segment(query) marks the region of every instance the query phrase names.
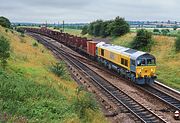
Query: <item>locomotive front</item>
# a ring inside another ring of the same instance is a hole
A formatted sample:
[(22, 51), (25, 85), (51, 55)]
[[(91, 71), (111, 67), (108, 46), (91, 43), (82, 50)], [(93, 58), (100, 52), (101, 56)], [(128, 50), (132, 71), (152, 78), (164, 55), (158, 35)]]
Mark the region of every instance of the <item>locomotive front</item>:
[(156, 69), (156, 60), (154, 56), (147, 53), (143, 54), (136, 58), (135, 63), (134, 63), (136, 67), (136, 82), (138, 82), (138, 84), (144, 84), (144, 83), (148, 84), (152, 84), (156, 78), (156, 73), (155, 75)]

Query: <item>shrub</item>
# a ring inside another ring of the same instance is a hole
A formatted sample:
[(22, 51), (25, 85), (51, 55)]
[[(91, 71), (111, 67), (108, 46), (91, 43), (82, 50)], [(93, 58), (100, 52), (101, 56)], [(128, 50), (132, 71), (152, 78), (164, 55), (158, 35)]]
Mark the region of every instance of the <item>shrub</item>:
[(3, 67), (5, 68), (6, 64), (7, 64), (7, 60), (10, 56), (10, 44), (8, 40), (4, 37), (2, 37), (4, 36), (0, 37), (0, 60)]
[(161, 31), (158, 29), (154, 29), (153, 32), (158, 33)]
[(24, 34), (24, 29), (20, 28), (16, 28), (16, 31)]
[(52, 72), (54, 72), (57, 76), (67, 80), (71, 80), (71, 77), (70, 77), (66, 68), (66, 65), (64, 61), (60, 61), (60, 62), (55, 64), (50, 68)]
[(96, 110), (99, 108), (96, 101), (95, 100), (92, 95), (93, 94), (88, 93), (83, 91), (83, 87), (81, 86), (77, 88), (77, 92), (76, 93), (77, 97), (74, 102), (74, 108), (80, 118), (84, 118), (85, 114), (86, 116), (86, 111), (90, 109), (91, 110), (95, 111)]
[(169, 29), (162, 29), (161, 31), (163, 35), (167, 35), (170, 31)]
[(177, 37), (176, 42), (175, 40), (175, 45), (176, 51), (178, 51), (179, 53), (180, 49), (180, 33)]
[(86, 24), (82, 29), (82, 30), (81, 34), (84, 35), (88, 33), (88, 26)]
[(38, 43), (36, 42), (34, 42), (33, 45), (34, 47), (38, 47)]
[(8, 31), (8, 29), (5, 29), (6, 34)]
[(136, 37), (135, 37), (133, 42), (129, 45), (131, 45), (131, 48), (144, 51), (150, 51), (151, 47), (153, 43), (152, 38), (152, 33), (147, 31), (148, 30), (142, 29), (140, 30), (138, 30), (137, 33)]
[(11, 23), (10, 22), (7, 18), (3, 17), (0, 17), (0, 25), (4, 27), (9, 28), (11, 27)]

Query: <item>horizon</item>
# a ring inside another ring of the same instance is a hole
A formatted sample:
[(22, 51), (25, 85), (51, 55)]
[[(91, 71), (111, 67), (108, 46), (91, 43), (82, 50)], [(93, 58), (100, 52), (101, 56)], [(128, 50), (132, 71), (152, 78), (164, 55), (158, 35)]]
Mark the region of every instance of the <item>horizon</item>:
[(154, 0), (138, 0), (136, 3), (132, 0), (128, 0), (124, 1), (120, 0), (109, 0), (105, 1), (101, 0), (90, 0), (92, 1), (84, 0), (75, 0), (77, 1), (69, 0), (64, 1), (62, 0), (55, 0), (51, 1), (47, 0), (16, 0), (10, 1), (11, 4), (5, 0), (0, 0), (1, 4), (0, 5), (0, 16), (4, 16), (10, 19), (11, 22), (16, 22), (23, 23), (21, 22), (36, 23), (43, 23), (46, 21), (49, 23), (60, 22), (64, 21), (68, 23), (88, 23), (99, 19), (106, 20), (114, 19), (117, 15), (126, 19), (124, 20), (145, 21), (155, 21), (153, 20), (161, 21), (165, 21), (170, 20), (179, 22), (180, 18), (178, 18), (180, 11), (179, 7), (180, 1), (178, 0), (165, 0), (167, 1), (159, 0), (160, 1)]

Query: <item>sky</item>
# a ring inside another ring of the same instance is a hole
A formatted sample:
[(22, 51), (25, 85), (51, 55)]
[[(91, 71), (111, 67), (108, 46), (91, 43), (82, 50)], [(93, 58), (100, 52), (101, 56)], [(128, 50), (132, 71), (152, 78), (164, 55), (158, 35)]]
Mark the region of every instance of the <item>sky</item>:
[(178, 8), (180, 4), (180, 0), (0, 0), (0, 16), (4, 16), (10, 19), (11, 22), (24, 22), (45, 23), (46, 21), (49, 23), (62, 23), (63, 20), (68, 23), (78, 23), (76, 22), (86, 23), (94, 21), (98, 19), (108, 20), (114, 18), (118, 16), (122, 17), (129, 21), (148, 21), (146, 20), (153, 21), (168, 21), (166, 20), (180, 21), (180, 8)]

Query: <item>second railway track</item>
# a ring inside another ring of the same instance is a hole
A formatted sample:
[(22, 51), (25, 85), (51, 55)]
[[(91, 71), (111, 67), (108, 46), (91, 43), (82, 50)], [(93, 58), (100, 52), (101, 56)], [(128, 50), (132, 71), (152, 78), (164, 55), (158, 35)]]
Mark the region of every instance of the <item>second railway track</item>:
[(165, 123), (166, 121), (162, 119), (151, 111), (133, 99), (125, 93), (103, 78), (96, 73), (84, 64), (78, 60), (75, 59), (72, 55), (68, 54), (62, 50), (51, 44), (46, 41), (45, 39), (38, 35), (34, 35), (34, 37), (38, 39), (39, 41), (50, 49), (55, 51), (59, 54), (60, 54), (70, 63), (77, 67), (77, 69), (78, 69), (84, 72), (92, 81), (94, 85), (99, 87), (104, 93), (105, 95), (111, 99), (117, 100), (116, 101), (117, 105), (122, 105), (138, 119), (138, 121), (146, 123)]

